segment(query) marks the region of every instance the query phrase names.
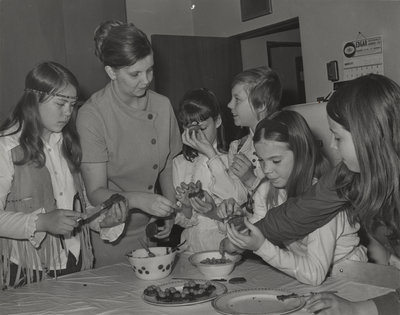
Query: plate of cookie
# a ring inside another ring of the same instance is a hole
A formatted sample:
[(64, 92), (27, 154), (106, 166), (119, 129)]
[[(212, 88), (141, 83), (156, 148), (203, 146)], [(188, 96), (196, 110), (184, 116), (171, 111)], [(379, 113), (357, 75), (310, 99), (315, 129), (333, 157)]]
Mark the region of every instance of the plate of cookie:
[(145, 302), (149, 304), (161, 306), (183, 306), (207, 302), (213, 300), (218, 296), (227, 292), (226, 286), (220, 283), (214, 281), (200, 280), (177, 280), (159, 285), (149, 285), (144, 291), (142, 297)]

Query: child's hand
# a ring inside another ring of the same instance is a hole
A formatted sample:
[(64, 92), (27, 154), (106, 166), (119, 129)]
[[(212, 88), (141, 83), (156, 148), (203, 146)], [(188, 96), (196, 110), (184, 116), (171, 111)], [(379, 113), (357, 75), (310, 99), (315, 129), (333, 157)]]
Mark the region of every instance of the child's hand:
[(38, 217), (37, 224), (36, 222), (37, 231), (46, 232), (56, 235), (65, 235), (71, 233), (78, 224), (77, 220), (83, 217), (82, 213), (74, 211), (62, 209), (56, 209), (46, 213), (39, 214)]
[(216, 155), (217, 153), (212, 145), (207, 138), (204, 133), (201, 129), (195, 130), (197, 131), (192, 133), (190, 129), (187, 129), (183, 132), (182, 137), (182, 142), (187, 145), (191, 147), (201, 153), (205, 155), (210, 159)]
[(265, 238), (261, 231), (255, 226), (248, 221), (248, 218), (244, 218), (244, 223), (248, 229), (249, 233), (244, 232), (240, 233), (236, 229), (233, 225), (227, 225), (227, 235), (232, 244), (240, 248), (255, 251), (259, 249), (264, 242)]
[(198, 197), (190, 198), (190, 202), (192, 207), (195, 211), (199, 213), (207, 216), (210, 212), (215, 212), (216, 207), (217, 207), (212, 197), (207, 191), (203, 191), (204, 196), (204, 200)]
[(228, 216), (237, 215), (241, 215), (242, 213), (240, 206), (237, 203), (234, 198), (230, 198), (222, 201), (222, 202), (217, 208), (217, 213), (218, 217), (224, 219), (230, 217)]
[(221, 254), (222, 255), (226, 252), (230, 254), (238, 254), (243, 252), (243, 250), (239, 248), (232, 244), (228, 238), (224, 238), (220, 243), (219, 247), (219, 251)]
[(327, 315), (343, 315), (366, 314), (373, 314), (369, 311), (375, 310), (377, 315), (376, 307), (374, 302), (370, 300), (357, 302), (352, 302), (345, 299), (339, 297), (333, 294), (322, 293), (320, 294), (316, 294), (307, 300), (305, 308), (308, 312), (312, 314)]
[(125, 201), (120, 201), (120, 202), (113, 204), (111, 208), (107, 211), (105, 212), (105, 216), (103, 220), (100, 223), (100, 227), (104, 228), (108, 228), (113, 227), (120, 224), (126, 220), (128, 210), (127, 207), (127, 202)]
[(255, 174), (254, 173), (254, 168), (252, 163), (244, 154), (240, 153), (234, 156), (231, 166), (229, 167), (230, 171), (236, 175), (242, 182), (249, 186), (253, 183), (256, 178)]
[(189, 199), (189, 185), (183, 182), (181, 182), (180, 186), (177, 186), (175, 190), (176, 190), (176, 199), (184, 205), (188, 207), (192, 206), (191, 205)]

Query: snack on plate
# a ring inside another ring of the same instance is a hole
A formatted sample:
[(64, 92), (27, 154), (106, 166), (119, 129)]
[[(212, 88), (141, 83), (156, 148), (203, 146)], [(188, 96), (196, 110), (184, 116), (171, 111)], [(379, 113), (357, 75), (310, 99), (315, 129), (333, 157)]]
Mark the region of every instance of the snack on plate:
[(207, 258), (199, 262), (202, 264), (211, 264), (209, 265), (222, 264), (230, 263), (233, 261), (228, 258), (223, 257), (219, 258), (211, 257), (213, 258)]
[(204, 191), (203, 191), (201, 182), (199, 180), (195, 183), (191, 182), (188, 186), (188, 197), (191, 198), (197, 197), (201, 199), (204, 198)]
[(190, 280), (185, 282), (182, 289), (180, 290), (174, 287), (167, 288), (163, 290), (158, 286), (152, 285), (148, 287), (144, 290), (144, 295), (149, 297), (153, 297), (156, 301), (167, 302), (177, 302), (181, 303), (185, 302), (189, 302), (201, 299), (205, 297), (209, 297), (216, 289), (216, 288), (212, 283), (208, 281), (204, 283), (199, 284), (192, 280)]

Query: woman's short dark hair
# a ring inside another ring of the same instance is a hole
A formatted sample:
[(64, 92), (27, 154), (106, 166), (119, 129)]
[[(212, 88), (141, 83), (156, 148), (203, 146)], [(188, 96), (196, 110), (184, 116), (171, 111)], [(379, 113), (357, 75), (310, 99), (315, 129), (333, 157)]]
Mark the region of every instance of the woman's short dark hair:
[(132, 65), (151, 54), (152, 54), (152, 48), (146, 34), (135, 26), (133, 23), (126, 23), (119, 21), (110, 20), (102, 23), (97, 27), (94, 34), (95, 48), (95, 54), (105, 66), (109, 66), (116, 69)]

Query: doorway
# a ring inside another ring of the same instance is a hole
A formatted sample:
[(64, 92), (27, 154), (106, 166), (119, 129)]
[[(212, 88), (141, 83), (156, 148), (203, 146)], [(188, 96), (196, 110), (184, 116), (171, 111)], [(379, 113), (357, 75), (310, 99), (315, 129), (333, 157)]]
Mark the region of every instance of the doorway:
[(268, 55), (268, 65), (277, 72), (280, 76), (283, 88), (281, 102), (281, 106), (284, 107), (290, 105), (304, 103), (305, 101), (305, 89), (302, 57), (301, 46), (301, 42), (283, 42), (267, 41), (266, 44)]
[(281, 78), (283, 87), (283, 92), (281, 104), (283, 106), (302, 103), (306, 102), (301, 47), (301, 43), (299, 23), (298, 17), (287, 20), (254, 30), (233, 36), (240, 40), (241, 45), (243, 69), (247, 69), (262, 66), (269, 66), (279, 74)]

